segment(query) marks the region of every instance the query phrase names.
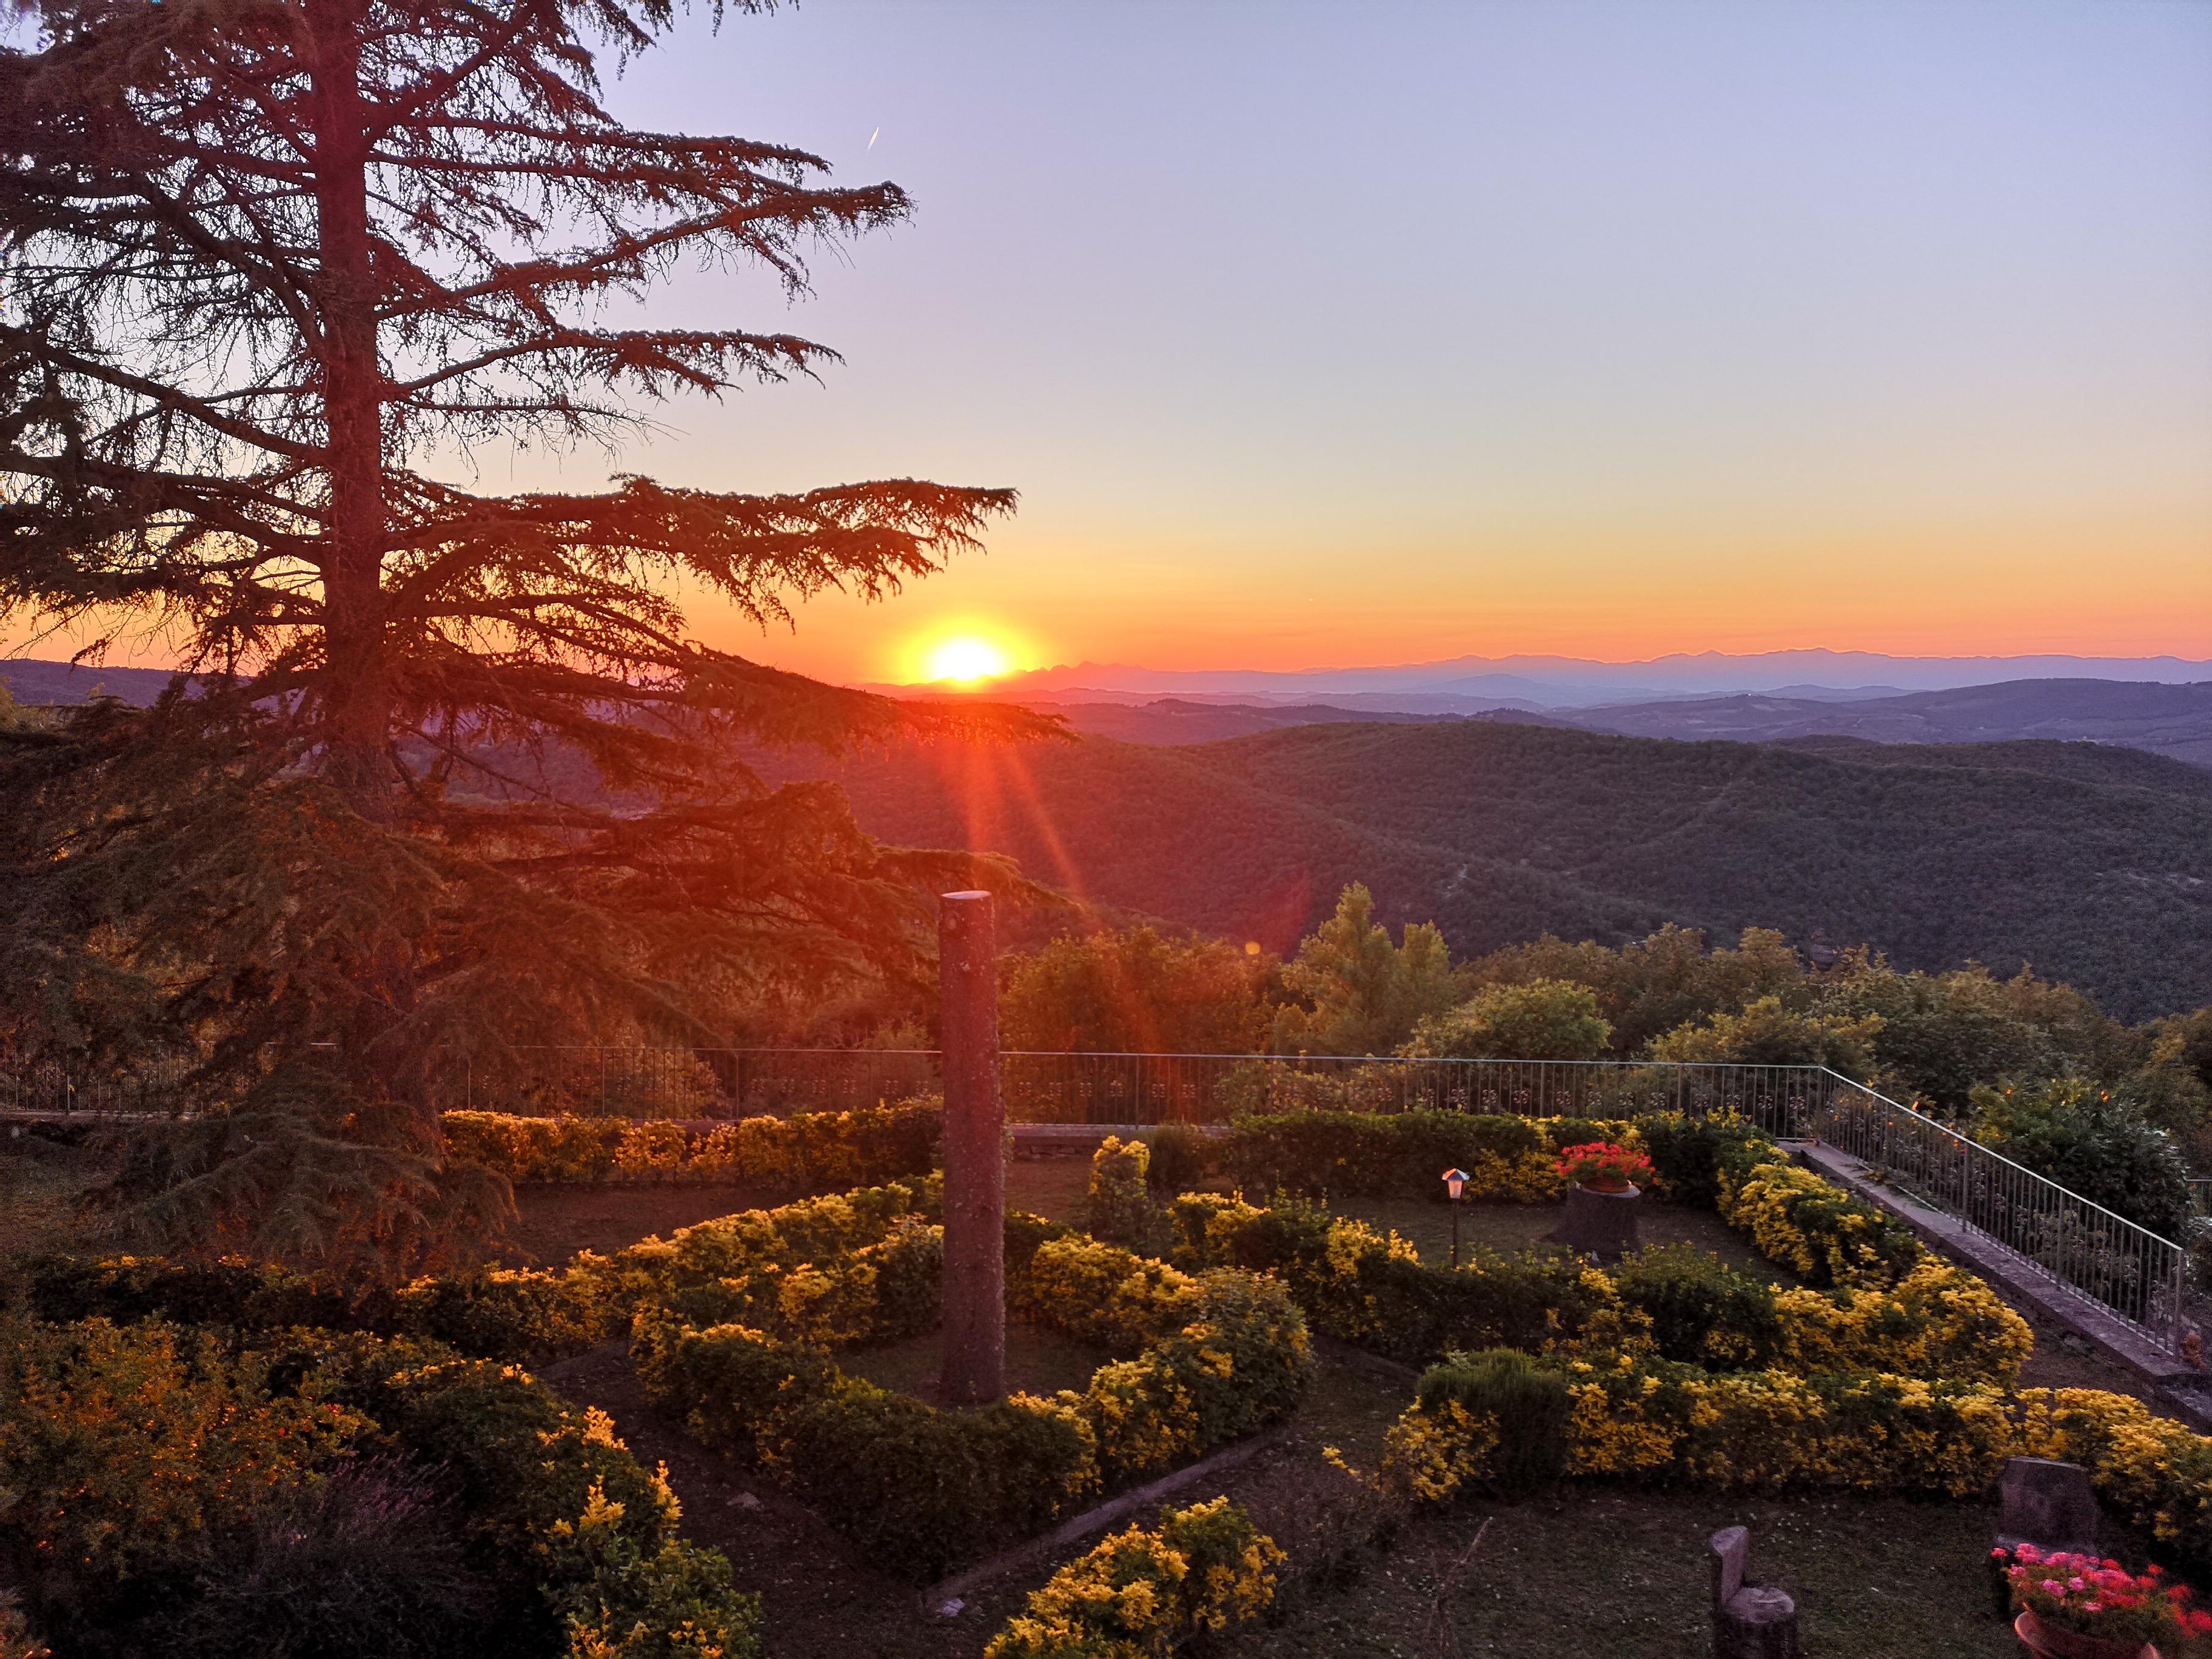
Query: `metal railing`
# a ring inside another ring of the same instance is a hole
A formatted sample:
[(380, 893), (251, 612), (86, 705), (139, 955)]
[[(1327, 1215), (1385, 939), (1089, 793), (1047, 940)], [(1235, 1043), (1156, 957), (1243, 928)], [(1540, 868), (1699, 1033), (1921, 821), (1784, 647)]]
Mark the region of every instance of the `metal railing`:
[[(1881, 1172), (1886, 1181), (2014, 1253), (2033, 1273), (2084, 1294), (2142, 1335), (2179, 1352), (2188, 1271), (2184, 1249), (1923, 1115), (1820, 1066), (1234, 1054), (1005, 1053), (1000, 1077), (1009, 1118), (1016, 1122), (1132, 1125), (1218, 1122), (1247, 1113), (1326, 1109), (1391, 1112), (1418, 1109), (1606, 1119), (1664, 1110), (1734, 1115), (1779, 1138), (1815, 1137)], [(499, 1072), (458, 1062), (436, 1070), (439, 1105), (538, 1115), (564, 1112), (654, 1118), (723, 1118), (854, 1109), (939, 1091), (939, 1055), (933, 1050), (577, 1047), (524, 1050)], [(102, 1082), (71, 1077), (57, 1066), (0, 1068), (0, 1108), (70, 1113), (166, 1109), (173, 1076), (159, 1066)]]
[(1882, 1173), (1888, 1182), (2007, 1249), (2040, 1277), (2086, 1295), (2135, 1331), (2176, 1354), (2181, 1350), (2187, 1285), (2187, 1253), (2178, 1244), (2048, 1179), (1947, 1126), (1830, 1073), (1808, 1126), (1814, 1137)]
[(0, 1111), (70, 1116), (163, 1114), (174, 1109), (179, 1085), (189, 1067), (185, 1060), (141, 1061), (126, 1073), (101, 1074), (49, 1061), (28, 1062), (0, 1060)]
[[(1000, 1055), (1001, 1091), (1013, 1121), (1127, 1125), (1223, 1121), (1243, 1113), (1310, 1109), (1385, 1111), (1432, 1109), (1538, 1116), (1622, 1117), (1648, 1111), (1733, 1112), (1777, 1134), (1795, 1133), (1817, 1101), (1825, 1073), (1813, 1066), (1235, 1054), (1080, 1054), (1009, 1051)], [(511, 1072), (454, 1065), (439, 1079), (441, 1105), (501, 1111), (698, 1118), (848, 1109), (939, 1090), (935, 1050), (660, 1049), (574, 1047), (522, 1051)]]

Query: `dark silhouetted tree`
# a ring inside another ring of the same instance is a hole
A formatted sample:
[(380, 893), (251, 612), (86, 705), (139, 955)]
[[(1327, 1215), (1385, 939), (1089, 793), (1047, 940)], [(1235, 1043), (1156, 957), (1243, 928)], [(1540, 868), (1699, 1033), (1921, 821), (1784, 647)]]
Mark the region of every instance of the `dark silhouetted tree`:
[(621, 442), (653, 399), (810, 374), (834, 354), (793, 334), (653, 326), (638, 302), (678, 262), (763, 270), (801, 292), (809, 247), (896, 222), (909, 208), (896, 185), (832, 188), (817, 158), (763, 143), (633, 130), (603, 104), (599, 67), (645, 51), (674, 21), (668, 0), (35, 0), (0, 64), (0, 598), (9, 624), (161, 639), (187, 672), (150, 710), (104, 703), (8, 743), (4, 966), (38, 1035), (85, 1050), (163, 1045), (192, 1057), (191, 1123), (142, 1147), (123, 1184), (144, 1216), (204, 1243), (402, 1261), (498, 1199), (442, 1176), (429, 1077), (449, 1060), (518, 1067), (530, 1045), (614, 1030), (700, 1039), (698, 986), (808, 983), (863, 968), (915, 972), (926, 949), (913, 880), (942, 872), (861, 836), (833, 788), (768, 788), (731, 757), (736, 739), (836, 746), (955, 719), (814, 682), (697, 644), (686, 631), (687, 591), (769, 624), (825, 588), (882, 597), (967, 546), (1012, 494), (896, 479), (767, 496), (676, 489), (633, 476), (600, 493), (493, 495), (446, 481), (471, 445)]

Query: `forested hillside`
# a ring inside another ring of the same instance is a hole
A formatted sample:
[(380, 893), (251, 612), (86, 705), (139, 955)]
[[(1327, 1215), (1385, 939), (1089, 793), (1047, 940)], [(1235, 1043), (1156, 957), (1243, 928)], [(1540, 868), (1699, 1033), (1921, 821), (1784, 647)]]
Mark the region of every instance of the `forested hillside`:
[(1819, 734), (1848, 735), (1881, 744), (1958, 744), (2020, 739), (2083, 740), (2124, 745), (2198, 764), (2212, 763), (2212, 684), (2075, 678), (2019, 680), (1846, 702), (1777, 696), (1747, 695), (1580, 709), (1569, 717), (1586, 729), (1626, 735), (1766, 742)]
[(1977, 958), (2006, 972), (2023, 963), (2090, 991), (2116, 1012), (2136, 1018), (2212, 1000), (2212, 802), (2199, 769), (2153, 757), (2053, 743), (1887, 748), (1853, 743), (1832, 752), (1721, 742), (1680, 744), (1489, 722), (1318, 726), (1166, 750), (1085, 738), (997, 750), (935, 748), (854, 758), (837, 768), (865, 827), (887, 842), (1006, 851), (1035, 877), (1101, 902), (1285, 950), (1327, 913), (1346, 881), (1365, 881), (1383, 918), (1436, 921), (1462, 955), (1551, 931), (1570, 939), (1628, 939), (1671, 919), (1727, 938), (1746, 925), (1778, 927), (1801, 943), (1873, 943), (1902, 965), (1940, 969)]

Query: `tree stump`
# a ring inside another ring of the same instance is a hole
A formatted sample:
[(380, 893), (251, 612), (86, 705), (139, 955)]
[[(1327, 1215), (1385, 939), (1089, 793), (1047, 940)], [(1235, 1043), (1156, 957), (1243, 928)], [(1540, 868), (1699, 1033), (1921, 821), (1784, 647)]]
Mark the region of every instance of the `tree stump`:
[(1793, 1598), (1780, 1588), (1747, 1581), (1748, 1532), (1739, 1526), (1712, 1534), (1710, 1544), (1715, 1659), (1802, 1659), (1798, 1617)]
[(1641, 1191), (1632, 1184), (1620, 1193), (1607, 1193), (1577, 1185), (1568, 1191), (1565, 1219), (1553, 1237), (1577, 1253), (1597, 1255), (1601, 1260), (1615, 1260), (1638, 1249), (1637, 1216)]
[(939, 935), (940, 1037), (945, 1099), (943, 1144), (945, 1170), (941, 1400), (949, 1406), (988, 1404), (1003, 1397), (1005, 1358), (1004, 1222), (1004, 1108), (998, 1085), (997, 969), (992, 895), (965, 890), (941, 896)]

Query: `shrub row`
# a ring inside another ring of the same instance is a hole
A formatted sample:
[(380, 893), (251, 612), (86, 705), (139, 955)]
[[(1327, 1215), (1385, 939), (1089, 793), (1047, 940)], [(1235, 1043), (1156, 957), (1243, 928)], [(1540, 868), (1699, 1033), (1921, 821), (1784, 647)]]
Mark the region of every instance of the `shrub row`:
[(714, 1221), (584, 1267), (640, 1307), (634, 1353), (648, 1394), (708, 1443), (767, 1470), (804, 1493), (817, 1512), (885, 1564), (924, 1577), (1036, 1532), (1092, 1495), (1156, 1474), (1264, 1426), (1297, 1403), (1312, 1368), (1304, 1320), (1279, 1284), (1231, 1268), (1191, 1274), (1028, 1216), (1008, 1218), (1006, 1264), (1011, 1310), (1121, 1356), (1100, 1368), (1084, 1391), (1014, 1398), (975, 1413), (945, 1412), (838, 1370), (830, 1351), (908, 1333), (934, 1321), (942, 1232), (896, 1186)]
[(1132, 1528), (1107, 1538), (1081, 1559), (1061, 1567), (1042, 1588), (1029, 1595), (1025, 1613), (1010, 1620), (986, 1649), (985, 1659), (1134, 1659), (1176, 1650), (1194, 1638), (1232, 1629), (1261, 1617), (1273, 1602), (1283, 1552), (1225, 1497), (1164, 1515), (1156, 1530)]
[(100, 1318), (56, 1325), (13, 1314), (0, 1322), (0, 1484), (14, 1499), (0, 1526), (37, 1570), (25, 1585), (43, 1622), (87, 1652), (142, 1639), (171, 1654), (283, 1651), (287, 1628), (320, 1653), (565, 1653), (571, 1659), (658, 1659), (678, 1652), (757, 1656), (757, 1604), (732, 1589), (726, 1560), (678, 1538), (674, 1498), (626, 1451), (601, 1413), (575, 1411), (515, 1366), (459, 1358), (441, 1344), (295, 1329), (257, 1349), (156, 1318), (123, 1327)]
[(781, 1192), (864, 1186), (926, 1173), (933, 1167), (941, 1125), (941, 1103), (919, 1099), (853, 1111), (756, 1117), (720, 1124), (603, 1117), (539, 1117), (468, 1111), (447, 1112), (441, 1118), (450, 1158), (487, 1167), (517, 1182), (745, 1182)]
[(2011, 1455), (2051, 1457), (2084, 1463), (2103, 1498), (2198, 1570), (2212, 1565), (2212, 1441), (2126, 1397), (2093, 1390), (2008, 1389), (1987, 1382), (1838, 1373), (1798, 1376), (1776, 1370), (1723, 1374), (1627, 1356), (1605, 1362), (1480, 1354), (1432, 1370), (1389, 1437), (1381, 1478), (1389, 1491), (1437, 1502), (1462, 1492), (1524, 1486), (1531, 1462), (1569, 1475), (1621, 1477), (1654, 1483), (1761, 1489), (1814, 1486), (1964, 1496), (1988, 1490)]
[(1564, 1194), (1567, 1183), (1552, 1167), (1560, 1147), (1607, 1139), (1635, 1147), (1643, 1145), (1634, 1123), (1419, 1110), (1404, 1112), (1309, 1111), (1238, 1118), (1217, 1144), (1217, 1155), (1241, 1188), (1254, 1192), (1286, 1191), (1316, 1196), (1441, 1197), (1441, 1172), (1455, 1167), (1468, 1172), (1468, 1195), (1475, 1199), (1528, 1203), (1553, 1201)]
[(1872, 1369), (1920, 1376), (1949, 1376), (2010, 1383), (2033, 1349), (2031, 1328), (1971, 1273), (1929, 1257), (1893, 1286), (1817, 1290), (1773, 1286), (1687, 1246), (1650, 1249), (1609, 1272), (1559, 1256), (1477, 1255), (1458, 1271), (1423, 1263), (1401, 1239), (1312, 1206), (1282, 1201), (1265, 1211), (1218, 1194), (1185, 1194), (1171, 1206), (1183, 1266), (1232, 1265), (1281, 1277), (1316, 1330), (1412, 1364), (1432, 1360), (1449, 1352), (1490, 1348), (1622, 1350), (1705, 1366), (1777, 1368), (1796, 1372)]
[(350, 1285), (241, 1258), (194, 1263), (157, 1258), (120, 1257), (94, 1260), (54, 1255), (19, 1266), (7, 1287), (7, 1300), (41, 1321), (59, 1324), (99, 1317), (121, 1325), (152, 1319), (251, 1334), (303, 1327), (431, 1340), (475, 1357), (538, 1364), (589, 1347), (608, 1334), (609, 1316), (597, 1282), (570, 1273), (489, 1269), (420, 1279), (398, 1286)]
[(1747, 1145), (1728, 1148), (1721, 1159), (1716, 1207), (1729, 1224), (1747, 1232), (1762, 1254), (1789, 1267), (1815, 1286), (1886, 1286), (1914, 1272), (1929, 1254), (1905, 1224), (1856, 1200), (1812, 1171), (1789, 1163), (1773, 1150)]

